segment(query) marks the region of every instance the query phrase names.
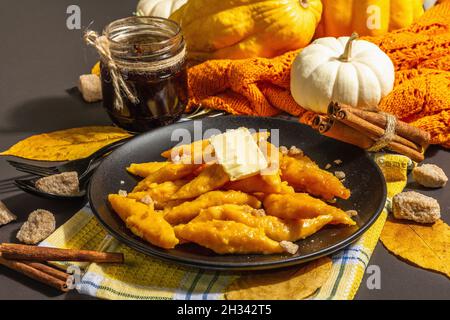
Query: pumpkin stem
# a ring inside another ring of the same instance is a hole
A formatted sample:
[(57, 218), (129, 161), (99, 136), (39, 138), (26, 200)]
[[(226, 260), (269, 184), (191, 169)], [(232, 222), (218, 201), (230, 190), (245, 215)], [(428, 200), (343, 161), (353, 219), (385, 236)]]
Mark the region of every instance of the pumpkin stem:
[(353, 43), (353, 41), (357, 40), (359, 36), (358, 33), (354, 32), (353, 32), (348, 41), (345, 48), (344, 52), (340, 57), (339, 59), (342, 61), (347, 62), (351, 59)]
[(308, 0), (301, 0), (299, 1), (301, 6), (306, 9), (307, 8), (309, 7), (309, 4)]

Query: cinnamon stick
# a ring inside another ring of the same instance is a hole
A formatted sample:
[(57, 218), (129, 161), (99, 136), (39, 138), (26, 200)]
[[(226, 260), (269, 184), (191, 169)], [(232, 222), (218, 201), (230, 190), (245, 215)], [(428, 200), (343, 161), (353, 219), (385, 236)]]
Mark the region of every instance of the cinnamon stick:
[(63, 280), (52, 275), (42, 271), (36, 268), (29, 264), (18, 261), (4, 259), (1, 255), (0, 258), (0, 264), (10, 269), (21, 273), (29, 277), (42, 283), (46, 284), (59, 290), (66, 293), (69, 289), (68, 284)]
[[(392, 141), (388, 143), (387, 148), (393, 151), (406, 156), (416, 162), (422, 162), (424, 159), (424, 155), (423, 153), (408, 147), (400, 143), (393, 141)], [(380, 137), (378, 137), (373, 135), (369, 133), (366, 133), (369, 137), (375, 140)], [(352, 126), (354, 126), (353, 123)]]
[[(369, 149), (379, 137), (364, 131), (364, 127), (361, 131), (344, 123), (326, 116), (317, 115), (314, 119), (312, 126), (322, 134), (328, 137), (354, 145), (364, 149)], [(388, 148), (395, 152), (408, 156), (413, 160), (419, 162), (424, 161), (424, 155), (408, 147), (394, 141), (388, 144)]]
[[(420, 152), (414, 150), (406, 146), (401, 144), (394, 141), (393, 141), (388, 144), (387, 148), (393, 151), (406, 156), (416, 162), (422, 162), (424, 159), (424, 154)], [(369, 134), (369, 137), (374, 138), (376, 137), (374, 137)]]
[(36, 262), (26, 262), (24, 261), (23, 263), (32, 267), (38, 270), (46, 273), (54, 277), (63, 281), (68, 285), (72, 280), (71, 276), (65, 272), (62, 271), (48, 265)]
[(103, 252), (83, 250), (65, 249), (43, 247), (6, 243), (0, 244), (0, 252), (5, 259), (16, 260), (41, 261), (73, 261), (84, 262), (107, 263), (124, 263), (124, 257), (122, 253)]
[(357, 146), (363, 149), (368, 149), (373, 145), (375, 141), (360, 132), (359, 131), (340, 122), (325, 116), (317, 115), (313, 121), (313, 125), (322, 135), (344, 142)]
[[(402, 121), (397, 120), (396, 127), (396, 133), (400, 136), (417, 144), (423, 147), (428, 147), (430, 140), (430, 134), (426, 131), (420, 129), (416, 127), (410, 125)], [(380, 127), (385, 128), (387, 123), (386, 117), (382, 114), (374, 112), (366, 111), (355, 108), (349, 106), (343, 105), (336, 103), (332, 103), (329, 107), (329, 112), (331, 112), (335, 115), (341, 110), (346, 110), (375, 125)]]
[[(384, 129), (362, 118), (345, 108), (341, 108), (336, 114), (336, 118), (346, 124), (362, 132), (366, 132), (375, 137), (378, 138), (382, 137), (386, 131)], [(420, 153), (422, 150), (421, 146), (400, 136), (395, 134), (392, 141), (403, 145), (407, 147)]]

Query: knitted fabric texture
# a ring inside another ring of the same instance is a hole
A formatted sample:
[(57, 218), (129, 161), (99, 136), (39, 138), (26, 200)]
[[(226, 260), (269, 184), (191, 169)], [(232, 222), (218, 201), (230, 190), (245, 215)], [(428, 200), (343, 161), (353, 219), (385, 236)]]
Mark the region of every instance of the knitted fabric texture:
[[(393, 114), (402, 120), (430, 132), (432, 138), (431, 143), (450, 147), (450, 0), (445, 0), (428, 11), (410, 27), (375, 37), (365, 37), (361, 39), (375, 43), (390, 57), (394, 64), (396, 72), (396, 81), (393, 91), (381, 101), (380, 106), (382, 110)], [(300, 117), (300, 122), (310, 124), (313, 114), (300, 107), (293, 99), (290, 93), (290, 66), (298, 51), (293, 51), (272, 59), (260, 58), (237, 60), (211, 60), (189, 69), (189, 98), (188, 111), (199, 106), (212, 109), (222, 110), (232, 114), (242, 114), (264, 116), (272, 116), (284, 112)]]

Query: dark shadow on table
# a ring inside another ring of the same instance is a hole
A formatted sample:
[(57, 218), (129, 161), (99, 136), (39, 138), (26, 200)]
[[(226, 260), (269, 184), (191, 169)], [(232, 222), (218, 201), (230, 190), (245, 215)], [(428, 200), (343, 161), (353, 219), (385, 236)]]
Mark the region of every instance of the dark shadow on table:
[(428, 188), (421, 185), (414, 181), (409, 181), (406, 186), (406, 189), (412, 191), (420, 192), (423, 191), (427, 191), (429, 192), (434, 190), (438, 190), (438, 188)]
[(49, 298), (53, 298), (63, 294), (65, 294), (56, 289), (48, 286), (37, 281), (32, 280), (26, 276), (19, 273), (15, 271), (2, 267), (1, 270), (6, 277), (18, 282), (22, 285), (31, 289), (39, 292)]
[(11, 192), (17, 191), (19, 190), (17, 186), (15, 184), (15, 180), (18, 179), (22, 179), (31, 178), (32, 176), (33, 175), (25, 174), (19, 174), (19, 175), (12, 177), (1, 179), (0, 180), (0, 194), (5, 194)]
[(65, 295), (64, 300), (99, 300), (98, 298), (82, 294), (80, 294), (75, 290), (71, 291), (70, 291)]
[(425, 153), (425, 155), (426, 159), (430, 158), (434, 156), (438, 153), (439, 150), (445, 150), (445, 149), (441, 147), (436, 145), (431, 145), (433, 146), (428, 147)]
[(14, 132), (18, 131), (45, 132), (83, 126), (102, 125), (110, 125), (111, 123), (106, 113), (101, 106), (101, 102), (89, 104), (84, 102), (79, 94), (73, 88), (67, 90), (67, 96), (42, 98), (28, 101), (20, 105), (16, 106), (10, 111), (4, 115), (5, 119), (3, 123), (7, 124), (7, 127), (0, 127), (0, 132)]

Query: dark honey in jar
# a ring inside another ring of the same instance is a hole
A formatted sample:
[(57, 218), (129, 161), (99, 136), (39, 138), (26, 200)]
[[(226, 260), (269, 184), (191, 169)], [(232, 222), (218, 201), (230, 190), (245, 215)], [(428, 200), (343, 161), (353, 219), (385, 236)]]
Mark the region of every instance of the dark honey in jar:
[(188, 97), (187, 89), (186, 52), (185, 43), (179, 27), (175, 22), (166, 19), (153, 17), (132, 17), (116, 21), (107, 26), (104, 33), (108, 40), (112, 59), (117, 70), (129, 90), (136, 100), (132, 101), (121, 87), (120, 91), (122, 102), (118, 107), (117, 100), (117, 91), (113, 84), (111, 65), (102, 59), (101, 66), (101, 73), (103, 97), (103, 105), (113, 122), (118, 126), (131, 132), (142, 132), (177, 121), (185, 110)]

